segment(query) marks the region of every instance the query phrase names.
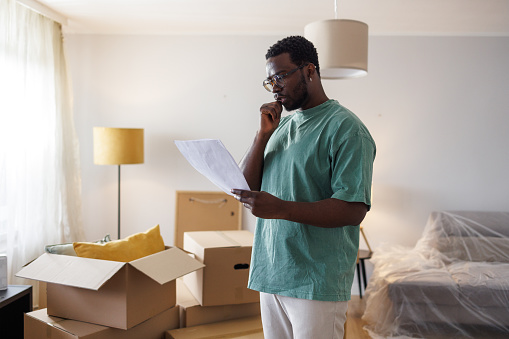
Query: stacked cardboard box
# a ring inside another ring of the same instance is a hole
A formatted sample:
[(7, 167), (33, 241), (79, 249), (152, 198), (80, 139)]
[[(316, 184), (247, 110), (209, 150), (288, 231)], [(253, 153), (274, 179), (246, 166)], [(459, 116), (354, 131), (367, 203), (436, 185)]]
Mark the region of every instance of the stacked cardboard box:
[(253, 238), (253, 233), (243, 230), (234, 231), (201, 231), (184, 233), (184, 250), (193, 253), (196, 259), (205, 264), (204, 268), (186, 275), (177, 285), (177, 302), (181, 310), (181, 327), (187, 327), (201, 325), (259, 315), (260, 314), (259, 293), (247, 288)]
[(260, 314), (260, 306), (259, 302), (229, 305), (207, 306), (202, 306), (194, 297), (184, 283), (182, 279), (177, 279), (177, 303), (180, 308), (180, 327), (184, 328), (207, 324), (242, 318), (247, 317), (255, 316)]
[(259, 293), (247, 288), (250, 261), (253, 239), (253, 234), (245, 230), (237, 231), (219, 231), (185, 232), (184, 237), (184, 250), (194, 253), (195, 257), (204, 264), (205, 268), (184, 276), (185, 284), (202, 306), (211, 306), (259, 302)]
[[(150, 328), (155, 334), (152, 338), (162, 338), (165, 331), (179, 326), (179, 313), (176, 307), (176, 279), (200, 268), (204, 265), (176, 247), (126, 263), (45, 253), (20, 271), (16, 276), (47, 282), (47, 309), (26, 314), (25, 339), (46, 338), (46, 333), (58, 327), (67, 333), (74, 334), (68, 338), (88, 338), (84, 333), (99, 332), (97, 338), (113, 338), (117, 335), (123, 338), (150, 338), (136, 333), (144, 332), (139, 328)], [(65, 321), (61, 319), (69, 319), (73, 321)]]
[(166, 330), (179, 328), (179, 312), (178, 307), (173, 307), (127, 330), (125, 330), (78, 321), (49, 316), (48, 317), (46, 308), (25, 314), (24, 335), (25, 339), (49, 339), (53, 338), (64, 339), (162, 339)]
[(262, 339), (264, 338), (261, 320), (260, 316), (253, 316), (244, 318), (221, 322), (185, 328), (170, 330), (166, 332), (166, 339), (216, 339), (220, 338), (241, 339)]

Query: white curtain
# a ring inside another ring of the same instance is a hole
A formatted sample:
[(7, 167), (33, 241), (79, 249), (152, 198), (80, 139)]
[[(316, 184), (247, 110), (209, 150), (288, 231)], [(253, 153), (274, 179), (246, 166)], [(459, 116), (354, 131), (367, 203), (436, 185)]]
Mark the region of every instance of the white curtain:
[(71, 95), (64, 55), (61, 25), (11, 0), (0, 0), (0, 252), (7, 255), (9, 284), (29, 284), (33, 282), (14, 277), (16, 272), (25, 264), (42, 254), (45, 245), (82, 240), (83, 234), (81, 211), (81, 179), (79, 161), (79, 147), (73, 121)]

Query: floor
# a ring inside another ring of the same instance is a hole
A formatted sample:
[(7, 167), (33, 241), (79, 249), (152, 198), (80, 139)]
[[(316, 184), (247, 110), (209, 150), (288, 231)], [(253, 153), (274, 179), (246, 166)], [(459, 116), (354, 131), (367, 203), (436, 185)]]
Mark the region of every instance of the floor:
[(361, 318), (364, 312), (365, 306), (365, 298), (361, 298), (357, 295), (352, 295), (348, 305), (345, 339), (370, 339), (370, 336), (363, 329), (365, 322)]

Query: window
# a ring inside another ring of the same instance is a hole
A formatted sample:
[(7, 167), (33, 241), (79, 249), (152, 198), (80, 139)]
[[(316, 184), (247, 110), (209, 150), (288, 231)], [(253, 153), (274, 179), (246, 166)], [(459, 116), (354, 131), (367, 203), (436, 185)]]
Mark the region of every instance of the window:
[(71, 102), (63, 48), (61, 28), (59, 24), (11, 0), (0, 0), (0, 232), (0, 253), (6, 253), (8, 258), (9, 284), (29, 283), (14, 276), (21, 266), (43, 253), (45, 245), (82, 239), (81, 210), (81, 192), (78, 144), (73, 122)]

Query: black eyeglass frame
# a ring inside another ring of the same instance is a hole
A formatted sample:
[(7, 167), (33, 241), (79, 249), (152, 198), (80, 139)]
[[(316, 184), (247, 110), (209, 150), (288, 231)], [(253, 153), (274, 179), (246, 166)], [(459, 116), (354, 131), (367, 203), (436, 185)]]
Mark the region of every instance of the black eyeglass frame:
[(279, 86), (277, 87), (282, 88), (285, 86), (284, 77), (286, 77), (292, 74), (306, 66), (310, 64), (308, 63), (304, 63), (298, 67), (286, 73), (281, 75), (277, 74), (263, 81), (263, 86), (267, 91), (272, 92), (274, 88), (274, 86)]

